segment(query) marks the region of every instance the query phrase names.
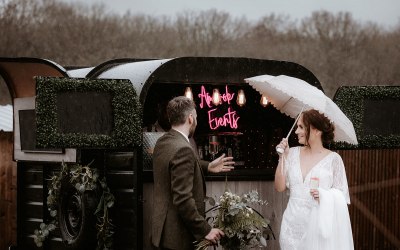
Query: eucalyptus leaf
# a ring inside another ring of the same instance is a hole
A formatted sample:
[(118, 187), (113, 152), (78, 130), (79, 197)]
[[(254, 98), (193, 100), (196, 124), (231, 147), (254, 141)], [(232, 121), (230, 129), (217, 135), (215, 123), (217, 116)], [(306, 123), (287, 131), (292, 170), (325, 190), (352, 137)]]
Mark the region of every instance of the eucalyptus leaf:
[(113, 199), (112, 201), (107, 202), (107, 207), (109, 208), (113, 207), (114, 203)]
[(51, 218), (52, 217), (56, 217), (57, 215), (57, 210), (51, 210), (50, 213)]
[(102, 195), (98, 204), (95, 212), (94, 213), (94, 214), (98, 214), (101, 210), (102, 211), (104, 204), (104, 195)]
[(262, 246), (266, 247), (267, 246), (267, 242), (265, 238), (262, 236), (260, 238), (260, 242)]
[(211, 205), (209, 206), (215, 206), (216, 204), (216, 202), (214, 198), (210, 197), (206, 197), (206, 201)]

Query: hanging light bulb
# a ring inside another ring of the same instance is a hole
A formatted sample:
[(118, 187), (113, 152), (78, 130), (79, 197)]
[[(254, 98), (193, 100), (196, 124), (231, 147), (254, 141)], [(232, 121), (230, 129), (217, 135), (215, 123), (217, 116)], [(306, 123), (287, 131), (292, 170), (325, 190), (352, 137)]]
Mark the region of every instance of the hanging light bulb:
[(241, 88), (238, 92), (237, 98), (236, 101), (239, 106), (243, 106), (246, 102), (246, 99), (244, 91)]
[(221, 98), (219, 90), (215, 88), (213, 91), (212, 100), (213, 104), (216, 106), (220, 104), (221, 100)]
[(260, 104), (264, 107), (266, 107), (269, 103), (269, 102), (266, 96), (264, 95), (262, 95), (260, 100)]
[(185, 91), (184, 96), (192, 100), (193, 100), (193, 95), (191, 87), (186, 87)]

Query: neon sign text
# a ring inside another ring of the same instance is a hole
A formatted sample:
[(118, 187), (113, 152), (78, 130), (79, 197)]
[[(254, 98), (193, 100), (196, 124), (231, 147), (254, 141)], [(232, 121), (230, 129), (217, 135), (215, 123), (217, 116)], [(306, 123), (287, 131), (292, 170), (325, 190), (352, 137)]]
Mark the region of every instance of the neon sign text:
[(214, 117), (213, 114), (216, 109), (209, 110), (208, 113), (209, 124), (210, 128), (214, 130), (221, 126), (229, 126), (234, 129), (237, 129), (238, 127), (238, 121), (240, 117), (237, 116), (236, 111), (231, 111), (231, 109), (229, 106), (228, 111), (228, 112), (221, 117)]
[[(240, 117), (237, 114), (229, 105), (227, 111), (224, 115), (217, 117), (215, 114), (218, 108), (211, 109), (208, 112), (208, 120), (210, 128), (214, 130), (222, 126), (225, 127), (229, 127), (233, 129), (238, 129), (238, 121)], [(201, 86), (201, 92), (197, 95), (200, 99), (200, 103), (199, 105), (201, 109), (205, 108), (206, 104), (210, 109), (212, 107), (212, 98), (210, 94), (206, 90), (204, 86)], [(221, 96), (221, 104), (226, 103), (230, 105), (236, 93), (229, 92), (227, 84), (225, 87), (225, 92)]]
[[(212, 98), (210, 94), (206, 91), (204, 86), (201, 86), (201, 93), (197, 95), (200, 99), (200, 108), (203, 108), (205, 103), (209, 108), (211, 108)], [(225, 86), (225, 93), (221, 95), (222, 101), (227, 103), (230, 104), (230, 102), (234, 97), (235, 94), (234, 93), (230, 93), (227, 86)]]

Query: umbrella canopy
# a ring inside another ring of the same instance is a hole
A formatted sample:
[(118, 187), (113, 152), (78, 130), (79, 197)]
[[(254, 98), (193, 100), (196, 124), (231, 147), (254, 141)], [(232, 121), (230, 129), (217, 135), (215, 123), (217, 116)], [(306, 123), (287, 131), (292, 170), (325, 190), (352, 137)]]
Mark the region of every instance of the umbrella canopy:
[(300, 79), (283, 75), (276, 76), (266, 75), (261, 75), (245, 79), (246, 82), (263, 95), (265, 95), (274, 107), (293, 118), (295, 118), (304, 110), (314, 109), (324, 114), (335, 126), (334, 141), (339, 142), (346, 142), (352, 144), (358, 144), (354, 128), (352, 123), (336, 104), (320, 90), (304, 81)]

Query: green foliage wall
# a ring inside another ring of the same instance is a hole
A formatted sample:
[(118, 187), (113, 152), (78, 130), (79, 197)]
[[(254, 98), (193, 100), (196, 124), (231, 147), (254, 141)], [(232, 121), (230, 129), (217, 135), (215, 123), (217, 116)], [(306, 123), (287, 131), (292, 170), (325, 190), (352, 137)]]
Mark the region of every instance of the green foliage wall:
[[(36, 84), (37, 94), (36, 98), (37, 146), (45, 148), (80, 148), (84, 147), (95, 148), (117, 148), (141, 145), (142, 141), (141, 125), (142, 111), (137, 95), (130, 81), (126, 80), (96, 79), (96, 80), (69, 78), (36, 77)], [(111, 93), (112, 97), (111, 103), (112, 107), (114, 120), (113, 128), (111, 135), (95, 134), (67, 133), (60, 133), (57, 127), (57, 93), (64, 92), (92, 92), (94, 91)]]
[[(400, 112), (400, 86), (348, 86), (339, 88), (334, 98), (334, 101), (350, 119), (353, 123), (357, 136), (359, 144), (357, 147), (351, 145), (338, 143), (334, 147), (341, 148), (400, 148), (400, 134), (380, 135), (376, 135), (366, 134), (363, 128), (364, 115), (372, 115), (365, 111), (364, 100), (396, 100), (398, 108), (397, 108), (396, 112)], [(400, 120), (396, 125), (400, 127)], [(384, 121), (375, 121), (378, 122), (386, 122)], [(390, 121), (393, 122), (397, 121)]]

